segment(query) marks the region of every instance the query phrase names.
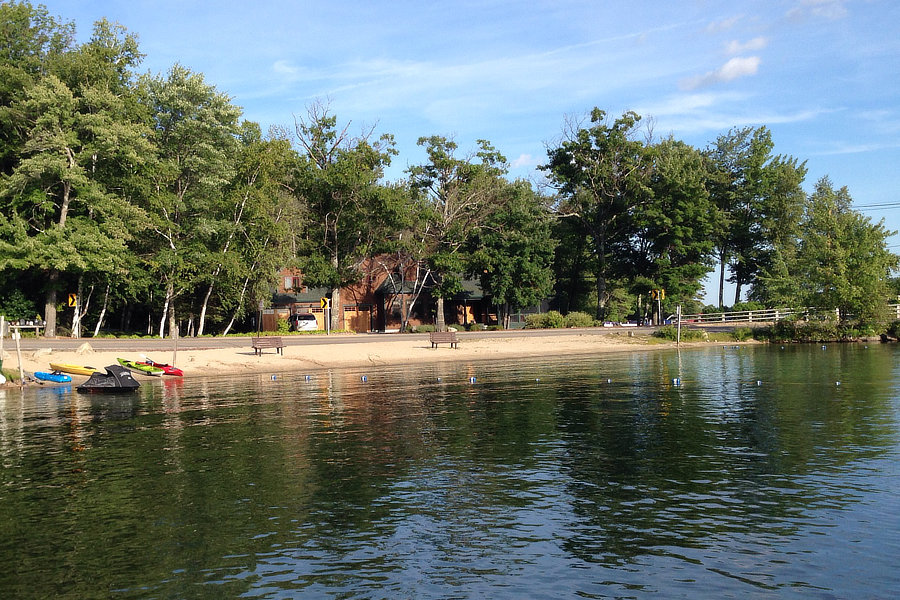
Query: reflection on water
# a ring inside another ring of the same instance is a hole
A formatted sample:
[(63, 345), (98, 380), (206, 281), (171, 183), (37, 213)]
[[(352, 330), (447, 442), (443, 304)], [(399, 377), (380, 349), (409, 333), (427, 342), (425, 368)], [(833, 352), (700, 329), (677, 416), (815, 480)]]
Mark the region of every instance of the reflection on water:
[(0, 574), (3, 597), (313, 597), (725, 597), (890, 597), (900, 583), (897, 570), (900, 498), (898, 364), (894, 346), (719, 348), (678, 352), (665, 351), (542, 361), (433, 365), (402, 368), (267, 374), (238, 378), (149, 380), (137, 395), (80, 395), (65, 387), (9, 391), (0, 397), (0, 555), (10, 567)]

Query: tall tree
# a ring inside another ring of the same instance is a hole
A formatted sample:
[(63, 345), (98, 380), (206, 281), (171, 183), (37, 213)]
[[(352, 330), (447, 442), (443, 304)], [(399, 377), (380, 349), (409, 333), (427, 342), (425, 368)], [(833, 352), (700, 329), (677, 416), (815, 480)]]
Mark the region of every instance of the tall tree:
[(731, 270), (729, 281), (735, 284), (735, 304), (740, 300), (743, 287), (754, 283), (761, 267), (773, 258), (773, 252), (779, 243), (791, 237), (790, 227), (797, 223), (804, 196), (801, 187), (806, 171), (805, 165), (792, 158), (772, 155), (774, 146), (769, 129), (744, 127), (732, 130), (717, 139), (716, 143), (706, 153), (711, 163), (710, 193), (723, 218), (720, 226), (716, 244), (720, 270), (719, 291), (719, 307), (724, 305), (725, 270)]
[(457, 143), (443, 136), (420, 137), (417, 144), (425, 148), (428, 158), (427, 162), (407, 169), (412, 189), (425, 208), (424, 229), (425, 252), (435, 285), (433, 292), (437, 299), (436, 329), (445, 330), (444, 299), (461, 291), (461, 277), (465, 269), (465, 255), (461, 252), (473, 231), (482, 226), (503, 184), (501, 177), (507, 170), (506, 160), (487, 140), (478, 140), (479, 150), (472, 156), (462, 158), (456, 157)]
[(610, 124), (604, 111), (596, 108), (591, 113), (590, 123), (588, 127), (575, 126), (568, 131), (559, 146), (548, 150), (549, 162), (540, 168), (548, 172), (551, 182), (558, 187), (563, 198), (560, 212), (577, 221), (591, 241), (597, 289), (597, 318), (603, 320), (609, 295), (609, 279), (615, 272), (617, 258), (612, 251), (616, 245), (625, 243), (632, 229), (631, 217), (645, 202), (649, 193), (647, 182), (650, 165), (643, 143), (636, 138), (640, 116), (632, 112), (627, 112)]
[(789, 267), (790, 276), (799, 283), (797, 304), (838, 311), (842, 321), (854, 318), (872, 324), (882, 318), (891, 294), (890, 275), (898, 267), (898, 256), (887, 249), (886, 239), (896, 233), (885, 228), (883, 221), (875, 223), (851, 208), (852, 200), (846, 187), (835, 190), (827, 177), (817, 182), (814, 192), (810, 196), (800, 228), (799, 245), (796, 258)]
[(181, 294), (195, 286), (200, 275), (198, 270), (209, 250), (202, 244), (207, 238), (197, 230), (205, 226), (209, 215), (221, 215), (223, 210), (223, 195), (234, 176), (234, 163), (238, 148), (240, 108), (232, 104), (230, 98), (205, 82), (203, 76), (176, 64), (165, 77), (144, 77), (142, 84), (146, 104), (152, 116), (154, 141), (157, 147), (156, 162), (148, 208), (156, 238), (148, 249), (148, 258), (164, 289), (164, 300), (159, 329), (160, 338), (164, 336), (167, 316), (171, 334), (176, 335), (175, 301)]
[(324, 103), (316, 103), (308, 107), (307, 118), (298, 120), (295, 126), (297, 138), (304, 152), (296, 189), (309, 212), (309, 245), (300, 261), (305, 280), (312, 284), (330, 287), (332, 297), (331, 328), (339, 328), (341, 298), (340, 289), (360, 278), (359, 268), (364, 260), (371, 256), (374, 245), (392, 231), (396, 213), (390, 202), (393, 196), (385, 193), (379, 182), (395, 151), (393, 137), (387, 133), (372, 141), (373, 129), (354, 137), (349, 131), (350, 123), (338, 129), (337, 118)]
[[(240, 145), (235, 166), (235, 177), (214, 209), (199, 217), (198, 232), (203, 238), (204, 255), (200, 257), (202, 266), (198, 279), (205, 290), (202, 295), (196, 334), (203, 335), (211, 298), (218, 285), (218, 295), (229, 305), (240, 310), (243, 298), (227, 298), (243, 287), (239, 282), (246, 276), (261, 278), (268, 285), (274, 280), (275, 274), (271, 268), (261, 268), (275, 261), (280, 269), (292, 258), (285, 252), (287, 232), (285, 226), (284, 212), (294, 206), (289, 180), (296, 167), (296, 155), (287, 139), (275, 137), (263, 139), (258, 124), (244, 121), (240, 138)], [(255, 263), (258, 267), (251, 272), (246, 272), (246, 267)], [(265, 247), (254, 248), (261, 240), (267, 241)], [(247, 253), (252, 246), (255, 251)], [(231, 283), (223, 287), (222, 282)]]
[(55, 336), (57, 295), (63, 274), (122, 273), (127, 244), (143, 220), (132, 196), (132, 178), (150, 152), (145, 125), (135, 122), (128, 88), (132, 69), (140, 59), (134, 36), (101, 20), (95, 27), (92, 39), (76, 50), (56, 57), (52, 73), (42, 75), (13, 109), (21, 116), (24, 145), (9, 177), (3, 181), (2, 199), (7, 218), (3, 224), (14, 244), (17, 268), (37, 269), (45, 273), (45, 335)]
[(553, 283), (551, 266), (556, 242), (551, 237), (552, 218), (542, 198), (535, 193), (528, 182), (517, 181), (502, 186), (497, 197), (498, 202), (487, 217), (483, 226), (477, 229), (471, 242), (468, 261), (469, 275), (479, 279), (483, 291), (497, 308), (503, 326), (508, 329), (510, 313), (539, 303), (550, 295)]
[[(632, 216), (633, 234), (615, 246), (618, 255), (629, 257), (627, 279), (634, 280), (639, 279), (651, 288), (664, 289), (670, 301), (690, 302), (701, 289), (703, 280), (712, 265), (714, 248), (713, 237), (717, 224), (717, 212), (706, 188), (707, 179), (704, 160), (700, 152), (682, 142), (669, 138), (647, 149), (652, 164), (648, 184), (650, 193), (642, 208)], [(636, 289), (634, 293), (647, 293), (646, 289)]]

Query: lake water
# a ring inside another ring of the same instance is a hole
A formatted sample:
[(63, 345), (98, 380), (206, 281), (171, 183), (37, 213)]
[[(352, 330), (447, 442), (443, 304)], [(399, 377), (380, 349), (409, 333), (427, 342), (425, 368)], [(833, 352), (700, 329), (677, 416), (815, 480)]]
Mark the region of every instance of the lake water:
[(269, 374), (238, 378), (148, 380), (136, 395), (83, 396), (66, 387), (0, 391), (0, 598), (24, 598), (893, 598), (900, 582), (900, 349), (877, 344), (707, 348), (557, 359)]

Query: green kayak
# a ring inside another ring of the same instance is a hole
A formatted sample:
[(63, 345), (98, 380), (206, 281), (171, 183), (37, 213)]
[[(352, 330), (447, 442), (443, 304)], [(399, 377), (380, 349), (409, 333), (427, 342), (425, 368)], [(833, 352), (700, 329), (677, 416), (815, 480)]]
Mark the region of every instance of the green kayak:
[(132, 370), (137, 371), (150, 376), (161, 376), (165, 370), (145, 362), (128, 360), (121, 358), (117, 358), (119, 364)]

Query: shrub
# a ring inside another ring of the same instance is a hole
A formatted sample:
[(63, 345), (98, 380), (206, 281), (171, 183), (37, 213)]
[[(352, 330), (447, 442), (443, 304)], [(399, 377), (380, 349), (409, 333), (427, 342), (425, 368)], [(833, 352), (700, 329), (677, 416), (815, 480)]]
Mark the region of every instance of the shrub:
[(20, 289), (16, 289), (0, 298), (0, 313), (6, 316), (7, 320), (30, 319), (35, 317), (36, 311), (34, 303), (26, 297)]
[(564, 322), (564, 326), (568, 328), (575, 327), (590, 327), (594, 325), (594, 320), (592, 316), (584, 312), (574, 311), (565, 316)]
[(278, 334), (287, 334), (290, 330), (290, 325), (287, 319), (283, 318), (279, 318), (277, 321), (276, 328)]
[(565, 327), (565, 317), (557, 311), (551, 311), (544, 313), (530, 314), (526, 316), (526, 328), (532, 329), (551, 328), (561, 328)]
[(765, 310), (766, 306), (762, 303), (753, 301), (748, 301), (744, 302), (739, 302), (735, 304), (731, 307), (730, 311), (737, 312), (744, 311), (748, 311)]
[(900, 339), (900, 320), (894, 320), (889, 326), (887, 330), (887, 334), (896, 339)]
[[(652, 336), (676, 342), (678, 335), (677, 327), (672, 325), (666, 325), (653, 332)], [(706, 338), (706, 333), (700, 329), (681, 328), (681, 341), (699, 341)]]
[(755, 333), (748, 327), (738, 327), (733, 330), (731, 335), (735, 341), (741, 342), (746, 341), (754, 337), (753, 334)]
[(434, 332), (436, 329), (434, 325), (427, 325), (423, 324), (423, 325), (412, 326), (410, 330), (414, 333), (427, 333)]

